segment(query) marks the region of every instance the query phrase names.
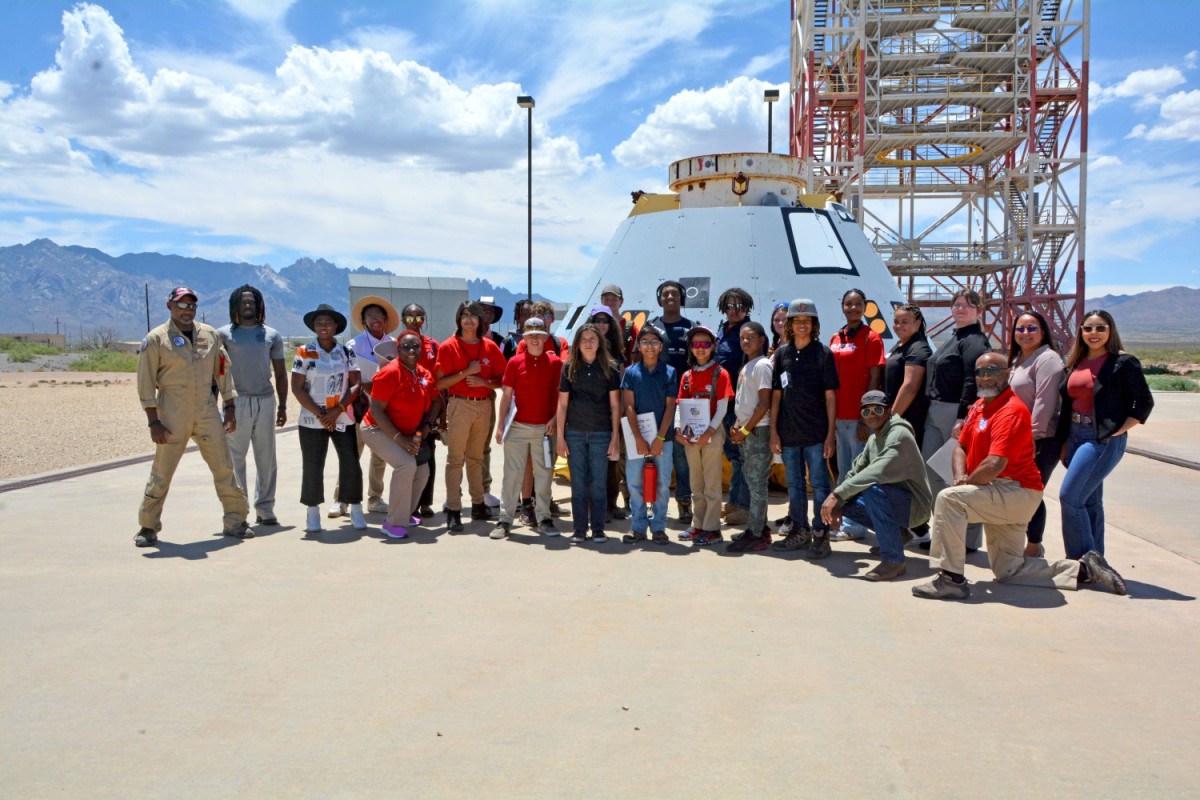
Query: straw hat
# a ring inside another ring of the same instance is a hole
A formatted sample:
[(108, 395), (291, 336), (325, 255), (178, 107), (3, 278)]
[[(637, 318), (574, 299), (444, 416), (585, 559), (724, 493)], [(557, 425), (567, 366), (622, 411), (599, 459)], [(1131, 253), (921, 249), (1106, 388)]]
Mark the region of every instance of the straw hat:
[(351, 310), (350, 319), (353, 331), (357, 333), (364, 329), (362, 322), (362, 312), (367, 306), (376, 305), (384, 309), (387, 316), (387, 321), (385, 327), (385, 332), (392, 335), (401, 325), (401, 317), (393, 305), (387, 300), (379, 296), (368, 295), (362, 298), (355, 303)]

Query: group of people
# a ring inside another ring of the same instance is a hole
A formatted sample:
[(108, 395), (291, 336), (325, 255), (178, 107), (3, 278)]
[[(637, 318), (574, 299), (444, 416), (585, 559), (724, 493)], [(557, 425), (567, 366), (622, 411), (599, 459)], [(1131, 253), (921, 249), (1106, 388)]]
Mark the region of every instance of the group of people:
[[(399, 312), (382, 297), (364, 297), (351, 310), (363, 333), (341, 345), (348, 319), (329, 305), (320, 305), (303, 318), (316, 337), (296, 349), (290, 381), (284, 379), (283, 339), (265, 323), (265, 302), (255, 287), (241, 286), (229, 299), (231, 323), (217, 331), (195, 321), (196, 293), (181, 286), (167, 298), (172, 319), (149, 333), (139, 353), (138, 390), (157, 449), (141, 512), (137, 546), (155, 545), (170, 478), (190, 437), (199, 443), (225, 510), (224, 533), (249, 539), (245, 459), (252, 444), (258, 473), (254, 501), (258, 525), (276, 525), (274, 428), (286, 424), (288, 388), (301, 407), (298, 421), (307, 532), (320, 531), (324, 465), (331, 441), (338, 459), (338, 481), (328, 516), (348, 516), (354, 529), (366, 528), (361, 452), (370, 449), (366, 512), (386, 514), (383, 534), (398, 539), (432, 516), (436, 440), (445, 447), (445, 525), (452, 534), (464, 530), (464, 472), (472, 522), (488, 521), (492, 539), (503, 539), (522, 523), (542, 536), (558, 536), (552, 478), (556, 456), (566, 458), (571, 482), (571, 542), (604, 544), (609, 521), (631, 517), (623, 542), (665, 544), (672, 483), (683, 539), (702, 547), (723, 541), (723, 527), (736, 527), (728, 551), (803, 550), (813, 560), (830, 556), (832, 542), (875, 534), (880, 562), (863, 577), (882, 582), (905, 574), (904, 544), (928, 548), (940, 567), (932, 582), (912, 589), (919, 598), (966, 598), (969, 592), (962, 565), (986, 532), (989, 563), (998, 580), (1073, 589), (1082, 582), (1123, 594), (1126, 585), (1104, 558), (1103, 480), (1122, 458), (1129, 428), (1146, 421), (1154, 403), (1136, 358), (1122, 351), (1114, 319), (1104, 310), (1087, 312), (1064, 363), (1039, 312), (1027, 311), (1015, 319), (1006, 353), (993, 351), (979, 321), (984, 302), (974, 290), (958, 291), (951, 305), (955, 331), (934, 353), (929, 346), (922, 310), (908, 303), (894, 310), (890, 353), (865, 319), (868, 302), (863, 291), (850, 288), (840, 300), (844, 324), (824, 343), (816, 304), (805, 298), (774, 306), (768, 331), (750, 317), (755, 302), (746, 290), (731, 287), (717, 299), (723, 320), (715, 330), (684, 317), (684, 286), (667, 280), (655, 290), (660, 312), (637, 328), (621, 315), (622, 289), (608, 284), (569, 343), (551, 333), (554, 311), (549, 303), (518, 302), (508, 337), (490, 331), (504, 311), (491, 302), (464, 301), (455, 312), (455, 333), (440, 343), (422, 334), (426, 311), (412, 303)], [(1044, 485), (1059, 461), (1068, 467), (1060, 494), (1066, 561), (1044, 560)], [(769, 526), (766, 499), (773, 462), (782, 462), (788, 493), (788, 515)], [(491, 444), (502, 448), (504, 465), (499, 509), (489, 504)], [(724, 490), (725, 462), (730, 462), (728, 495)]]

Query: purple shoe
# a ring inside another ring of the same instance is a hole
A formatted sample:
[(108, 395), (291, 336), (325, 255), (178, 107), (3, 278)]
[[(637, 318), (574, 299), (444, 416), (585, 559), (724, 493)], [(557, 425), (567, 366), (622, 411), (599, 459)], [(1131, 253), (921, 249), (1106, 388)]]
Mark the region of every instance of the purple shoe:
[(382, 526), (382, 530), (388, 537), (397, 539), (407, 537), (408, 533), (406, 528), (391, 524), (385, 522)]
[(410, 517), (410, 525), (416, 526), (421, 524), (422, 520), (421, 518), (414, 515)]

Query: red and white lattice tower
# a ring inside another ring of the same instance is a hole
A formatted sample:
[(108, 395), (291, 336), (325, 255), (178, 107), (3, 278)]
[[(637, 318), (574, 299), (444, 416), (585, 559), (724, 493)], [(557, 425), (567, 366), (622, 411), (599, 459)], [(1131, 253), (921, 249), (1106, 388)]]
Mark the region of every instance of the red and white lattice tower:
[[(1087, 101), (1090, 0), (962, 0), (942, 2), (915, 0), (793, 0), (790, 151), (803, 159), (810, 192), (829, 191), (851, 209), (895, 277), (903, 293), (922, 307), (948, 306), (952, 293), (963, 286), (979, 290), (987, 303), (982, 325), (998, 341), (1004, 341), (1015, 311), (1030, 307), (1044, 313), (1058, 342), (1069, 341), (1083, 313), (1087, 127)], [(953, 324), (946, 318), (930, 331)]]

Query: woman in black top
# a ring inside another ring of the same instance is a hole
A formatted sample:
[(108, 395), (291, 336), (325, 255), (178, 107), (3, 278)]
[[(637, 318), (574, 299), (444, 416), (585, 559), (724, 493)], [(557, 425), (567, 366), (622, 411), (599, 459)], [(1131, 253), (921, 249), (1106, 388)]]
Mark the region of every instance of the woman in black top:
[(905, 304), (896, 309), (893, 319), (893, 329), (898, 341), (889, 354), (885, 364), (884, 379), (884, 390), (891, 405), (891, 414), (900, 416), (908, 421), (912, 426), (919, 447), (922, 443), (929, 402), (924, 390), (926, 370), (926, 364), (933, 354), (927, 340), (925, 319), (920, 308), (914, 304)]
[(1115, 320), (1106, 310), (1093, 310), (1086, 313), (1066, 362), (1067, 378), (1060, 392), (1062, 404), (1057, 431), (1058, 438), (1063, 441), (1062, 460), (1067, 469), (1060, 490), (1063, 537), (1067, 558), (1079, 558), (1091, 549), (1104, 555), (1103, 482), (1121, 460), (1126, 448), (1129, 430), (1147, 420), (1155, 404), (1137, 358), (1123, 351)]
[(585, 542), (590, 520), (593, 542), (599, 544), (607, 541), (604, 531), (606, 516), (607, 461), (618, 456), (620, 368), (609, 355), (607, 342), (595, 325), (587, 322), (577, 330), (567, 361), (562, 370), (556, 419), (558, 454), (568, 459), (572, 490), (572, 515), (574, 531), (571, 541), (577, 543)]

